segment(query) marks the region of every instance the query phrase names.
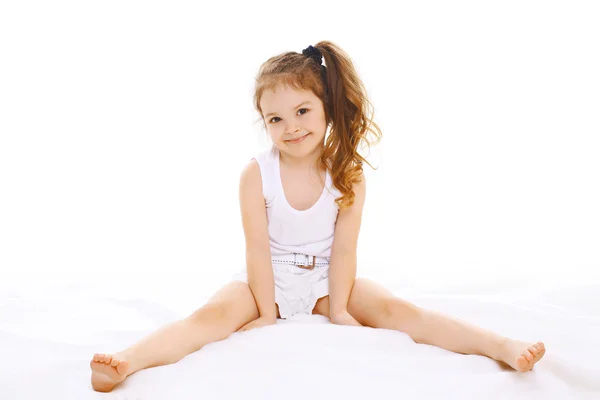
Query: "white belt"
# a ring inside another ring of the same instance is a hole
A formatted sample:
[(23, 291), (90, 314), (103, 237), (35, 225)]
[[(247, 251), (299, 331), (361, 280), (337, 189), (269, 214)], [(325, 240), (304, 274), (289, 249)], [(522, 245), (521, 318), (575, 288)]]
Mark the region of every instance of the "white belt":
[(272, 262), (295, 265), (300, 268), (307, 269), (313, 269), (316, 265), (316, 267), (329, 266), (329, 258), (312, 256), (302, 253), (290, 253), (292, 254), (280, 255), (272, 256)]

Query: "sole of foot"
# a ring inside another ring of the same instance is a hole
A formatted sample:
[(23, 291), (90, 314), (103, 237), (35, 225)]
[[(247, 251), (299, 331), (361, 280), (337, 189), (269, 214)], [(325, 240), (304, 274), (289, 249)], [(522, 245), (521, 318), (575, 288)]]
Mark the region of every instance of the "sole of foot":
[(90, 367), (92, 371), (91, 381), (93, 389), (100, 392), (109, 392), (120, 382), (126, 378), (129, 365), (128, 361), (121, 359), (116, 355), (115, 356), (107, 354), (98, 353), (94, 355), (93, 359), (90, 363)]

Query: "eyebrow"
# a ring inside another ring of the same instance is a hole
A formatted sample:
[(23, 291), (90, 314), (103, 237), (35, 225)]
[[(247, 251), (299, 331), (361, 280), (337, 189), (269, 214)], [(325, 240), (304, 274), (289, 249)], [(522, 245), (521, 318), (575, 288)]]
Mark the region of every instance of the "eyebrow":
[[(295, 109), (296, 109), (301, 106), (305, 104), (312, 104), (311, 101), (305, 101), (301, 103), (294, 107), (292, 108)], [(272, 112), (266, 115), (265, 114), (265, 118), (267, 118), (271, 115), (277, 114), (274, 112)]]

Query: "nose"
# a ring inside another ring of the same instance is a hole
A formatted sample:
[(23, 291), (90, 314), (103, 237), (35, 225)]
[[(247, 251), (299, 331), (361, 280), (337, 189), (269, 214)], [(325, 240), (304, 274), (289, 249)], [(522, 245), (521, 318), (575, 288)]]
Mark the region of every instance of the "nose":
[(286, 134), (291, 135), (295, 133), (299, 132), (299, 128), (295, 125), (291, 125), (287, 127), (286, 128)]

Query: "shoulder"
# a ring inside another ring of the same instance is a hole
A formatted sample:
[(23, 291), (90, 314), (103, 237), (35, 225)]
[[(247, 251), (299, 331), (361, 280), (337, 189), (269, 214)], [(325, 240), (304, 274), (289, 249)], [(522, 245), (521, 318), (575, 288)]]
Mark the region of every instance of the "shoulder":
[(264, 210), (265, 206), (265, 200), (262, 191), (262, 181), (259, 167), (256, 160), (252, 158), (243, 169), (240, 176), (239, 185), (239, 201), (243, 219), (246, 220), (255, 213)]
[(240, 177), (240, 187), (256, 186), (257, 184), (260, 189), (261, 181), (261, 176), (260, 167), (257, 159), (253, 158), (245, 165), (241, 172)]
[(263, 197), (261, 177), (259, 165), (256, 159), (251, 159), (242, 170), (240, 178), (239, 195), (239, 199), (242, 222), (247, 249), (253, 254), (264, 254), (269, 248), (268, 222), (265, 210), (266, 205)]
[(357, 247), (358, 237), (361, 224), (365, 198), (366, 188), (366, 180), (363, 172), (361, 172), (360, 181), (353, 183), (353, 191), (355, 195), (352, 206), (340, 210), (336, 222), (334, 237), (334, 247), (336, 253), (355, 252)]
[(366, 178), (363, 171), (358, 179), (360, 179), (352, 184), (352, 192), (354, 195), (354, 199), (352, 205), (339, 210), (339, 216), (341, 217), (345, 215), (352, 214), (356, 214), (361, 215), (363, 210), (366, 196)]
[(273, 147), (259, 152), (254, 154), (251, 159), (245, 166), (241, 174), (254, 174), (262, 172), (268, 172), (269, 168), (272, 168), (274, 162), (277, 154)]

